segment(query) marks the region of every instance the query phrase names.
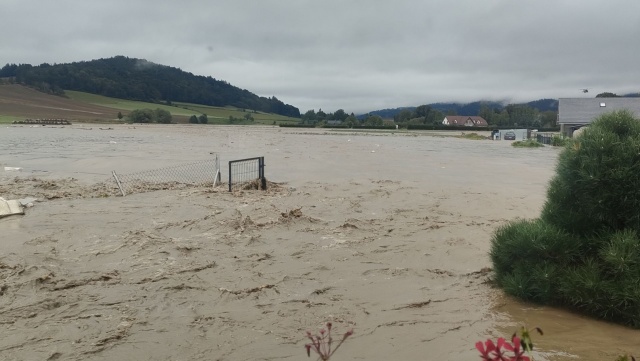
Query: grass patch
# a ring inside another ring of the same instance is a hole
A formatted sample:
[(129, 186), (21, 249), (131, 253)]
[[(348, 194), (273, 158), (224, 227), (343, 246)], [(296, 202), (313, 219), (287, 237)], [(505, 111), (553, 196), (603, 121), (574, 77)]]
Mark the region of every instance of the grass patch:
[(526, 139), (528, 140), (520, 141), (516, 141), (512, 143), (513, 148), (514, 147), (527, 148), (531, 148), (544, 147), (544, 145), (543, 144), (531, 139)]
[(0, 124), (10, 124), (17, 120), (23, 120), (26, 118), (22, 117), (10, 116), (0, 115)]

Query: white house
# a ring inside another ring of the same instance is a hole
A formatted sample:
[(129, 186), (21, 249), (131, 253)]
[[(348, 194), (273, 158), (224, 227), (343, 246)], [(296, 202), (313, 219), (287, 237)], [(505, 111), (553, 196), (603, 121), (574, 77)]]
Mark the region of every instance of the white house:
[(451, 126), (487, 127), (488, 125), (486, 120), (479, 116), (446, 116), (441, 124)]

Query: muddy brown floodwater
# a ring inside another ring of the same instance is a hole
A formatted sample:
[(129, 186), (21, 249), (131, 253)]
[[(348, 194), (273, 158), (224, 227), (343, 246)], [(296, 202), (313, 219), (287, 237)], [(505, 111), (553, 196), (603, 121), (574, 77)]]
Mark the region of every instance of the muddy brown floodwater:
[[(489, 283), (491, 263), (487, 254), (494, 229), (512, 219), (537, 217), (544, 202), (547, 183), (553, 174), (558, 148), (515, 149), (506, 141), (473, 141), (440, 134), (306, 130), (259, 127), (123, 125), (78, 125), (63, 127), (0, 127), (0, 197), (11, 199), (33, 196), (39, 199), (24, 215), (0, 218), (0, 358), (8, 360), (238, 360), (305, 359), (305, 330), (315, 331), (330, 320), (338, 334), (353, 328), (355, 333), (336, 354), (335, 360), (478, 360), (474, 344), (489, 337), (509, 336), (520, 324), (541, 327), (546, 335), (536, 338), (536, 360), (612, 360), (621, 352), (640, 354), (640, 332), (551, 308), (525, 304), (507, 297)], [(224, 186), (179, 187), (118, 197), (110, 175), (113, 170), (124, 174), (212, 158), (212, 153), (219, 155), (226, 179), (226, 161), (264, 155), (270, 190), (229, 193)]]

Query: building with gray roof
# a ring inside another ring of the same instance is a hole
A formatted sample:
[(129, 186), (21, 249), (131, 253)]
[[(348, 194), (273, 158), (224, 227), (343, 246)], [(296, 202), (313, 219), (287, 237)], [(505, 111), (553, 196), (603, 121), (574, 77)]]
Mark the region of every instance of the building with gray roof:
[(636, 117), (640, 118), (640, 98), (618, 97), (613, 98), (559, 98), (558, 121), (560, 127), (560, 131), (566, 135), (571, 136), (574, 130), (582, 126), (587, 125), (604, 113), (625, 109), (631, 111)]

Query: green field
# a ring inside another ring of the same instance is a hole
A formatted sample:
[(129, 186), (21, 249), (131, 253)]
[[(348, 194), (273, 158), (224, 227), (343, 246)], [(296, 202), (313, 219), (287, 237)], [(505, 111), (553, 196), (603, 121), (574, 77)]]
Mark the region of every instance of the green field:
[[(107, 97), (88, 93), (73, 91), (65, 91), (66, 95), (71, 99), (82, 102), (111, 108), (122, 111), (125, 116), (127, 111), (146, 108), (153, 109), (160, 108), (168, 111), (175, 117), (183, 117), (187, 118), (193, 115), (199, 116), (202, 114), (206, 114), (210, 124), (264, 124), (297, 123), (301, 119), (283, 116), (275, 114), (248, 111), (254, 119), (254, 122), (247, 121), (243, 118), (247, 112), (237, 108), (231, 107), (216, 107), (197, 104), (183, 103), (176, 102), (171, 105), (126, 100)], [(236, 118), (233, 123), (229, 122), (230, 117)]]
[(0, 115), (0, 124), (9, 124), (17, 120), (24, 120), (24, 117), (8, 116)]

